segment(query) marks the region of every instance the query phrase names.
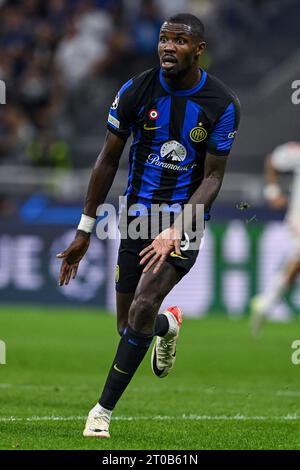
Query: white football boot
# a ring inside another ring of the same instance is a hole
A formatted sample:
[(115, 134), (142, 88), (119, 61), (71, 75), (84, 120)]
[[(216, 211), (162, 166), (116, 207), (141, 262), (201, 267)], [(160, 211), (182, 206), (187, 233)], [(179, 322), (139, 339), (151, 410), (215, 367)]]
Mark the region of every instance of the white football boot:
[(106, 412), (102, 410), (98, 403), (89, 413), (87, 419), (85, 427), (83, 434), (84, 437), (91, 437), (110, 438), (109, 427), (111, 416), (111, 412)]
[(153, 348), (151, 358), (151, 367), (153, 372), (157, 377), (162, 378), (167, 376), (175, 363), (176, 355), (176, 344), (178, 339), (179, 333), (183, 318), (183, 313), (177, 306), (170, 307), (164, 312), (162, 314), (167, 316), (169, 323), (169, 329), (164, 337), (157, 337), (156, 341)]

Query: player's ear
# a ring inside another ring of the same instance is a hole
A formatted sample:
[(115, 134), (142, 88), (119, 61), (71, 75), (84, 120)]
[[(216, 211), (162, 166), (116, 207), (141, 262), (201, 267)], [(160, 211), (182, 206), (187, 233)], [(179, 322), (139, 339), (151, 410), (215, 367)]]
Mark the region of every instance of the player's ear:
[(196, 47), (196, 56), (198, 60), (199, 58), (203, 53), (206, 47), (206, 42), (202, 40), (200, 41), (198, 41)]

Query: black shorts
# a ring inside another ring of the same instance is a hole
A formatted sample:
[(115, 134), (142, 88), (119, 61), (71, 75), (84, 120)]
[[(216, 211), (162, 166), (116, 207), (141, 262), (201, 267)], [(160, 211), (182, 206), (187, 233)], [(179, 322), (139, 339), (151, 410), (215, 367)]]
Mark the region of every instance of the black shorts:
[[(139, 264), (142, 258), (139, 254), (142, 250), (152, 242), (152, 239), (141, 239), (133, 240), (128, 238), (126, 239), (121, 239), (118, 255), (118, 261), (116, 269), (116, 291), (122, 293), (130, 293), (135, 291), (143, 271), (144, 266)], [(175, 267), (181, 278), (188, 273), (194, 264), (198, 256), (199, 250), (186, 250), (181, 252), (181, 256), (176, 255), (174, 251), (169, 255), (166, 261), (167, 262)]]

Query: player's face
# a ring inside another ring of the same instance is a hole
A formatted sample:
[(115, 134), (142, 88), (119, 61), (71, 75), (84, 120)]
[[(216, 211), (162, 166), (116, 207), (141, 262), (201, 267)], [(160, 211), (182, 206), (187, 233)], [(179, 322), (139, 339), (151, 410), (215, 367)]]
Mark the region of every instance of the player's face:
[(198, 63), (198, 59), (205, 47), (205, 43), (197, 41), (190, 31), (188, 25), (175, 24), (165, 22), (161, 28), (158, 47), (158, 51), (161, 67), (165, 77), (177, 77), (187, 71)]

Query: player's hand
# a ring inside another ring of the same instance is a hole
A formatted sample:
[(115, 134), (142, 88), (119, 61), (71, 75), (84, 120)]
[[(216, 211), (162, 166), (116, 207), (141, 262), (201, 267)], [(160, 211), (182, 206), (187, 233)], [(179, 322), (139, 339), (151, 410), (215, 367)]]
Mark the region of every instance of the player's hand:
[(283, 194), (280, 194), (274, 198), (270, 201), (271, 207), (274, 209), (279, 209), (277, 210), (283, 209), (287, 206), (288, 202), (288, 201), (287, 197)]
[(76, 276), (79, 264), (81, 260), (85, 254), (89, 246), (90, 242), (90, 235), (83, 232), (77, 232), (76, 237), (70, 245), (66, 250), (56, 255), (57, 258), (63, 259), (60, 271), (59, 280), (59, 286), (67, 285), (72, 277), (73, 280)]
[(142, 250), (139, 254), (142, 258), (139, 264), (143, 264), (147, 263), (143, 270), (144, 273), (148, 271), (153, 264), (157, 263), (152, 273), (157, 273), (171, 252), (174, 251), (179, 255), (181, 255), (180, 248), (181, 237), (178, 231), (173, 227), (171, 227), (161, 232), (153, 241), (149, 246)]

